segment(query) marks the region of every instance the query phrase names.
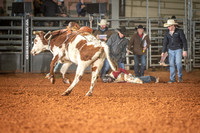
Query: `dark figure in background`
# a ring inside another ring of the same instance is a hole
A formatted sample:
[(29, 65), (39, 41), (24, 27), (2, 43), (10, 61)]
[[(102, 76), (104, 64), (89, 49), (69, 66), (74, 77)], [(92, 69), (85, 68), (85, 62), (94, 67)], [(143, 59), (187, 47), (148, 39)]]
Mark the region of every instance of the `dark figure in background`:
[[(67, 9), (64, 3), (64, 0), (58, 0), (58, 6), (60, 14), (59, 12), (58, 16), (63, 17), (68, 17), (67, 13)], [(69, 22), (70, 21), (66, 21), (62, 23), (62, 25), (67, 26)]]
[(176, 18), (176, 16), (173, 16), (170, 18), (175, 20)]
[[(45, 17), (53, 17), (58, 16), (56, 15), (60, 13), (58, 6), (56, 2), (56, 0), (45, 0), (43, 3), (42, 8), (42, 12)], [(52, 21), (50, 22), (45, 23), (46, 26), (58, 26), (58, 22), (56, 21), (54, 21), (54, 24)]]
[[(12, 16), (23, 16), (25, 14), (23, 13), (14, 13), (12, 9)], [(19, 2), (24, 2), (24, 0), (13, 0), (13, 2), (16, 2), (14, 3)], [(12, 6), (12, 8), (13, 8), (13, 7)], [(17, 7), (17, 9), (18, 9), (18, 8)]]
[(5, 16), (5, 9), (4, 11), (3, 7), (0, 7), (0, 16)]
[(41, 8), (42, 8), (43, 1), (41, 0), (34, 0), (33, 2), (34, 12), (34, 16), (41, 16), (42, 14)]
[(42, 12), (45, 17), (55, 17), (56, 15), (56, 14), (60, 13), (59, 10), (57, 3), (56, 4), (55, 0), (45, 0), (42, 6)]
[(67, 17), (67, 9), (64, 4), (64, 0), (58, 0), (58, 6), (59, 12), (58, 16), (65, 17)]
[(81, 1), (77, 3), (76, 7), (76, 11), (77, 11), (79, 18), (80, 16), (85, 17), (86, 15), (86, 9), (85, 5), (84, 0), (81, 0)]
[[(12, 23), (8, 20), (0, 20), (0, 26), (10, 26), (10, 23)], [(0, 16), (6, 16), (6, 14), (4, 13), (6, 13), (3, 7), (0, 7)], [(0, 34), (7, 34), (7, 31), (5, 30), (0, 30)]]

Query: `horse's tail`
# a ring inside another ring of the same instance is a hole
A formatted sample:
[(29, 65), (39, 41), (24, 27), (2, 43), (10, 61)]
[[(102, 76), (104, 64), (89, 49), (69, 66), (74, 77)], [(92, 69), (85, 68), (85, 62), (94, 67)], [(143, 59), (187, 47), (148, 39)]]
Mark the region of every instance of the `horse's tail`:
[(110, 57), (109, 52), (109, 48), (107, 44), (103, 42), (101, 43), (104, 49), (104, 51), (106, 55), (106, 57), (112, 70), (115, 71), (116, 71), (116, 68), (113, 63)]

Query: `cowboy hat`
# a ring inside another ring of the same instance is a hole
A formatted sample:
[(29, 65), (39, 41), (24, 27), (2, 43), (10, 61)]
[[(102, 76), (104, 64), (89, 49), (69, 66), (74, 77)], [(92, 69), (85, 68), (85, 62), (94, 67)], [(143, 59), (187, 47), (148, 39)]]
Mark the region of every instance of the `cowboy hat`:
[(108, 23), (106, 19), (101, 19), (100, 23), (97, 24), (101, 26), (102, 25), (109, 25), (109, 21)]
[(168, 27), (172, 25), (177, 25), (179, 24), (175, 22), (174, 19), (170, 19), (166, 21), (168, 22), (164, 24), (164, 27)]
[(126, 27), (124, 26), (122, 26), (118, 28), (117, 31), (118, 31), (125, 36), (126, 34)]
[(139, 26), (135, 28), (136, 30), (139, 29), (144, 29), (145, 31), (145, 28), (141, 25), (137, 25)]

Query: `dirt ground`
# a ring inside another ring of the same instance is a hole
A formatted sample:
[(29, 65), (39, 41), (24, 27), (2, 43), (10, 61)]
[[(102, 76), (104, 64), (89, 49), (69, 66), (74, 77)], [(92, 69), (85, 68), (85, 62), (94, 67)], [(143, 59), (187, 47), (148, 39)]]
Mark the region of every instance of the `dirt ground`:
[[(56, 82), (52, 85), (49, 80), (45, 79), (45, 74), (0, 74), (0, 133), (21, 133), (25, 132), (36, 133), (87, 133), (129, 133), (127, 132), (138, 133), (200, 133), (200, 70), (194, 70), (189, 73), (183, 72), (183, 83), (166, 84), (169, 79), (169, 72), (165, 71), (145, 71), (146, 75), (159, 76), (160, 78), (160, 83), (135, 84), (131, 83), (102, 83), (100, 78), (94, 89), (93, 96), (89, 97), (85, 96), (85, 95), (89, 89), (91, 75), (86, 73), (82, 79), (69, 96), (60, 96), (67, 89), (68, 85), (62, 83), (62, 79), (59, 74), (56, 74)], [(72, 73), (67, 76), (72, 80), (75, 75)]]

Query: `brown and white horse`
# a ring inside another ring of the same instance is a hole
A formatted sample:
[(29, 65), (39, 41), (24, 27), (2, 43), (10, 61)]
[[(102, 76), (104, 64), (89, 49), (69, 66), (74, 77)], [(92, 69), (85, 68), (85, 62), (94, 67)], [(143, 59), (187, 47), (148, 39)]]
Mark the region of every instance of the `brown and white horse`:
[[(53, 55), (53, 57), (52, 61), (50, 65), (50, 73), (49, 77), (54, 80), (53, 71), (54, 67), (58, 61), (59, 62), (63, 64), (63, 65), (60, 70), (63, 76), (63, 78), (65, 78), (65, 74), (69, 66), (74, 62), (77, 66), (75, 77), (72, 83), (68, 88), (62, 95), (69, 95), (74, 87), (79, 82), (83, 75), (86, 68), (90, 65), (91, 65), (92, 75), (90, 88), (88, 92), (85, 94), (88, 96), (92, 95), (93, 89), (97, 81), (97, 77), (103, 65), (105, 58), (107, 58), (113, 71), (115, 71), (115, 68), (110, 59), (109, 54), (109, 49), (105, 42), (103, 42), (99, 40), (89, 32), (84, 30), (82, 28), (77, 31), (74, 31), (70, 32), (67, 30), (60, 31), (55, 34), (53, 34), (49, 33), (45, 35), (44, 31), (35, 32), (36, 37), (35, 37), (34, 41), (34, 45), (31, 51), (31, 54), (34, 55), (38, 54), (46, 50), (50, 50)], [(56, 32), (51, 32), (54, 33)]]

